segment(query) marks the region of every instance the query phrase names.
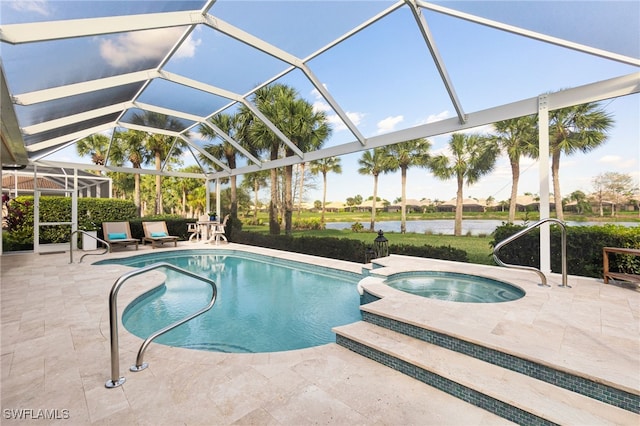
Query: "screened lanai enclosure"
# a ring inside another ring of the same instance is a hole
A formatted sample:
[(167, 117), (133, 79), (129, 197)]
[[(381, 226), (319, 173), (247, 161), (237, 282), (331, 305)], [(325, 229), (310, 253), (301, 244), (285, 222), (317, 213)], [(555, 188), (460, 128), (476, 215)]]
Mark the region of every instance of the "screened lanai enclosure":
[[(1, 1), (0, 6), (0, 41), (2, 73), (2, 170), (24, 167), (55, 167), (201, 178), (206, 181), (336, 156), (342, 156), (413, 139), (448, 134), (530, 114), (538, 114), (543, 129), (551, 109), (630, 96), (637, 101), (640, 84), (638, 69), (640, 64), (639, 7), (636, 1), (333, 1), (176, 1)], [(325, 113), (331, 125), (331, 134), (319, 147), (290, 139), (256, 107), (254, 91), (277, 82), (291, 87), (318, 110)], [(138, 168), (127, 162), (98, 164), (77, 155), (76, 142), (89, 136), (102, 133), (111, 140), (129, 129), (167, 136), (168, 153), (159, 172), (152, 164)], [(283, 148), (277, 158), (254, 153), (214, 122), (220, 114), (234, 114), (242, 109), (264, 124), (281, 142)], [(237, 162), (233, 167), (206, 151), (203, 130), (217, 136), (212, 143), (229, 143), (237, 152)], [(540, 199), (549, 199), (548, 133), (540, 132)], [(175, 157), (198, 166), (199, 172), (178, 172), (171, 166)], [(161, 124), (138, 119), (150, 112), (171, 118)], [(540, 215), (549, 215), (549, 206), (542, 206)]]

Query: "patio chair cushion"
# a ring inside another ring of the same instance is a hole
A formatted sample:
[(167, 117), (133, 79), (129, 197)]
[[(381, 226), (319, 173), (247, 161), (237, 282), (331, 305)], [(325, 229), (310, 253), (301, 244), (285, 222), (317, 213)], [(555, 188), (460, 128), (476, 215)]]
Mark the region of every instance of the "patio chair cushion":
[(125, 233), (109, 233), (108, 235), (108, 239), (112, 240), (123, 239), (127, 239), (127, 234)]
[(156, 238), (164, 237), (168, 236), (166, 232), (152, 232), (151, 235), (151, 237)]

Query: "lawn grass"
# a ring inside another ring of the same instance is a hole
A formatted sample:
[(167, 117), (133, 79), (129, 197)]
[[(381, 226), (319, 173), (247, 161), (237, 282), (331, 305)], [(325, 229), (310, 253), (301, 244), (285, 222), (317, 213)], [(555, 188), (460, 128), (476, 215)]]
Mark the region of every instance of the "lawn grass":
[[(494, 265), (490, 243), (494, 237), (490, 235), (473, 236), (467, 235), (458, 237), (451, 235), (389, 232), (385, 234), (391, 244), (443, 246), (450, 246), (467, 252), (471, 263)], [(293, 231), (293, 236), (305, 236), (347, 238), (361, 241), (372, 244), (377, 234), (372, 232), (354, 232), (349, 229), (345, 230), (325, 229), (323, 230), (301, 230)], [(640, 222), (640, 218), (637, 212), (619, 212), (617, 217), (576, 215), (565, 212), (565, 221), (613, 223), (618, 222)], [(325, 212), (325, 222), (360, 222), (368, 230), (371, 217), (370, 212)], [(489, 220), (499, 220), (507, 222), (508, 218), (508, 212), (465, 212), (462, 219)], [(433, 213), (413, 213), (407, 214), (407, 220), (424, 220), (447, 219), (453, 220), (454, 212), (435, 212)], [(258, 217), (264, 225), (250, 225), (246, 223), (252, 216), (245, 217), (243, 230), (268, 234), (268, 217), (266, 213), (259, 213)], [(376, 214), (376, 222), (387, 221), (397, 221), (401, 220), (400, 213), (380, 212)], [(320, 213), (305, 211), (299, 215), (295, 211), (293, 217), (294, 222), (298, 220), (320, 219)], [(518, 212), (515, 219), (533, 222), (539, 219), (538, 212)]]
[[(443, 246), (449, 246), (466, 251), (469, 257), (471, 263), (494, 265), (491, 255), (493, 253), (489, 244), (492, 239), (492, 236), (464, 236), (456, 237), (452, 235), (406, 233), (404, 234), (392, 232), (384, 233), (390, 244), (401, 244), (422, 246), (426, 244), (434, 247)], [(377, 237), (377, 233), (373, 232), (354, 232), (350, 230), (342, 230), (327, 229), (323, 230), (313, 230), (293, 231), (292, 236), (299, 236), (328, 237), (353, 239), (373, 244), (373, 240)], [(263, 225), (259, 226), (253, 225), (243, 225), (243, 230), (251, 232), (268, 233), (268, 227)]]

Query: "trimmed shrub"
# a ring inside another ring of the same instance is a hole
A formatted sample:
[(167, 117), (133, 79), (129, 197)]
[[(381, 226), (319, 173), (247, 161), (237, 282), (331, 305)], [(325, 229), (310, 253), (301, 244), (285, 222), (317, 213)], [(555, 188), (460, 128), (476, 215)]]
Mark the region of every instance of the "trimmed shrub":
[[(234, 242), (245, 244), (330, 258), (361, 263), (365, 262), (365, 252), (367, 245), (361, 241), (345, 238), (323, 237), (295, 237), (283, 235), (275, 236), (249, 232), (240, 232), (234, 235)], [(447, 246), (435, 247), (427, 245), (421, 246), (399, 245), (390, 245), (390, 253), (413, 256), (468, 262), (468, 254), (464, 251)]]
[[(610, 224), (599, 226), (579, 226), (567, 227), (567, 266), (568, 274), (598, 278), (602, 277), (603, 267), (603, 247), (640, 248), (640, 227), (627, 227)], [(506, 245), (500, 250), (499, 257), (506, 263), (539, 268), (540, 258), (539, 228), (531, 231)], [(622, 255), (611, 255), (610, 260), (610, 270), (615, 271), (633, 273), (640, 273), (640, 259)], [(561, 230), (559, 226), (551, 226), (551, 268), (553, 272), (561, 273)], [(526, 227), (510, 224), (503, 224), (494, 231), (491, 243), (492, 247)]]

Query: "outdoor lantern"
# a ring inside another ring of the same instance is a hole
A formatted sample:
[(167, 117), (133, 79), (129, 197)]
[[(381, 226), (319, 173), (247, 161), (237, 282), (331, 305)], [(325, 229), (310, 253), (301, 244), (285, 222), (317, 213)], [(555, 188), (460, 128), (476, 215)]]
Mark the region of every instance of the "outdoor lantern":
[(378, 237), (375, 238), (374, 242), (376, 258), (385, 257), (389, 255), (388, 240), (384, 235), (382, 230), (378, 230)]

